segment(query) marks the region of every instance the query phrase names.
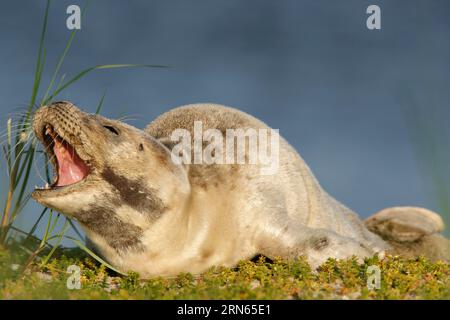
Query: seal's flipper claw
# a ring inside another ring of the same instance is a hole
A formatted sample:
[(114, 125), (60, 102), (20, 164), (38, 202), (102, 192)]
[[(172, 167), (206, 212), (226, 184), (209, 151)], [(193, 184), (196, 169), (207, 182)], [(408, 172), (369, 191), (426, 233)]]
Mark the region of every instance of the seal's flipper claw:
[(382, 210), (365, 220), (365, 223), (368, 229), (385, 239), (388, 240), (400, 242), (412, 242), (420, 240), (424, 236), (441, 232), (444, 228), (444, 224), (441, 217), (437, 214), (427, 209), (416, 207), (393, 207)]

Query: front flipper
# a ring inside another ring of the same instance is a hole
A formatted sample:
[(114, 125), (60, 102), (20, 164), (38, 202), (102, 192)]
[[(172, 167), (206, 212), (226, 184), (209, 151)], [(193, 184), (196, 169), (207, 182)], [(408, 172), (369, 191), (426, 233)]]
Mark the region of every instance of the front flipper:
[(360, 260), (373, 255), (377, 252), (356, 240), (351, 238), (341, 236), (330, 230), (311, 228), (290, 222), (282, 227), (277, 227), (273, 225), (259, 234), (258, 248), (260, 253), (270, 258), (279, 257), (286, 259), (293, 259), (301, 256), (305, 257), (313, 269), (317, 268), (329, 258), (340, 259), (346, 259), (355, 256)]

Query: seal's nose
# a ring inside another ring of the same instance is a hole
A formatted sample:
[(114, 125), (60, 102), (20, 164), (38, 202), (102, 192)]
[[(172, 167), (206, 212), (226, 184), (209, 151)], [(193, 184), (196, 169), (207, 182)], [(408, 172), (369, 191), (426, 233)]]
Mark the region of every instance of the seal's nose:
[(80, 110), (70, 102), (66, 101), (59, 101), (57, 102), (53, 102), (52, 104), (43, 106), (36, 110), (33, 121), (33, 130), (38, 138), (43, 138), (42, 135), (44, 126), (47, 124), (55, 125), (57, 123), (67, 124), (68, 123), (77, 123), (79, 119)]
[(42, 140), (43, 138), (42, 134), (42, 130), (44, 123), (45, 119), (49, 117), (47, 116), (48, 112), (48, 106), (40, 106), (35, 112), (33, 118), (33, 124), (32, 122), (34, 132), (37, 137)]
[(61, 113), (72, 113), (80, 110), (74, 105), (70, 102), (66, 101), (57, 101), (59, 102), (54, 102), (51, 104), (47, 106), (45, 106), (47, 109)]
[(55, 113), (62, 115), (63, 114), (72, 113), (78, 111), (78, 108), (77, 108), (71, 103), (67, 101), (58, 101), (60, 102), (55, 102), (49, 105), (46, 105), (39, 107), (35, 113), (34, 118), (44, 117), (46, 114)]

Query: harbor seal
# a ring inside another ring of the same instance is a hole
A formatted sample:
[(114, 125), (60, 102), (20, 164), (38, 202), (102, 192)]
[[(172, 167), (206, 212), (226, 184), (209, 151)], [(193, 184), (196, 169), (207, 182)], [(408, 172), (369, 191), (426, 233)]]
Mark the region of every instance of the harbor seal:
[[(301, 157), (283, 138), (279, 137), (277, 171), (271, 175), (260, 174), (261, 164), (204, 164), (177, 163), (173, 157), (173, 132), (181, 129), (194, 135), (194, 123), (201, 122), (204, 130), (213, 128), (225, 136), (228, 129), (270, 129), (265, 123), (239, 110), (219, 105), (209, 104), (188, 105), (168, 111), (151, 122), (143, 131), (122, 122), (108, 119), (99, 115), (85, 113), (71, 103), (64, 101), (41, 107), (35, 113), (33, 127), (36, 136), (43, 145), (53, 165), (55, 174), (52, 185), (35, 190), (31, 196), (40, 203), (77, 220), (98, 253), (118, 270), (138, 272), (142, 277), (174, 275), (181, 272), (200, 273), (215, 265), (233, 266), (239, 261), (261, 254), (270, 258), (279, 257), (289, 259), (304, 255), (314, 268), (330, 258), (342, 259), (354, 256), (361, 258), (403, 247), (403, 243), (416, 243), (422, 239), (433, 237), (442, 230), (442, 220), (434, 213), (416, 208), (388, 210), (376, 215), (364, 223), (356, 214), (325, 192)], [(245, 160), (249, 155), (249, 149), (245, 149)]]

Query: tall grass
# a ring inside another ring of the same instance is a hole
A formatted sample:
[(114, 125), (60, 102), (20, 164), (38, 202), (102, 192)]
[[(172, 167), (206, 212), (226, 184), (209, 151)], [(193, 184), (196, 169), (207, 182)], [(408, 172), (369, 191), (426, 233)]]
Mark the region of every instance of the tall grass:
[(445, 221), (446, 227), (444, 234), (450, 237), (450, 134), (447, 111), (437, 105), (433, 105), (433, 99), (427, 99), (427, 105), (420, 104), (411, 92), (402, 92), (401, 101), (402, 111), (404, 115), (416, 160), (426, 188), (438, 211)]
[[(6, 247), (15, 235), (12, 231), (20, 233), (27, 239), (36, 239), (34, 233), (39, 224), (45, 222), (45, 230), (37, 246), (29, 252), (29, 256), (24, 266), (24, 270), (38, 257), (43, 265), (48, 261), (63, 238), (69, 239), (102, 263), (114, 270), (113, 268), (93, 253), (78, 239), (64, 235), (70, 226), (79, 234), (74, 223), (68, 218), (63, 218), (60, 214), (44, 208), (30, 230), (26, 231), (22, 230), (15, 225), (17, 217), (22, 213), (30, 198), (30, 183), (32, 168), (38, 153), (36, 139), (32, 132), (32, 121), (34, 112), (39, 106), (48, 105), (63, 91), (88, 74), (96, 70), (137, 67), (166, 67), (161, 65), (131, 64), (109, 64), (92, 66), (82, 70), (68, 80), (65, 79), (65, 74), (61, 75), (61, 70), (74, 39), (77, 31), (73, 30), (57, 62), (48, 84), (43, 91), (42, 75), (45, 69), (46, 57), (45, 41), (51, 0), (47, 0), (40, 37), (33, 83), (30, 100), (25, 113), (17, 119), (8, 119), (6, 124), (5, 141), (2, 145), (5, 165), (8, 177), (8, 186), (5, 203), (1, 212), (0, 229), (0, 246)], [(49, 163), (47, 155), (43, 152), (44, 157), (46, 182), (51, 184)], [(97, 107), (97, 113), (101, 109), (105, 95), (103, 95)], [(63, 227), (58, 230), (57, 226), (61, 219), (65, 219)], [(49, 253), (43, 257), (38, 256), (47, 248)], [(86, 10), (86, 5), (82, 8), (82, 13)], [(54, 240), (54, 245), (49, 243)]]

